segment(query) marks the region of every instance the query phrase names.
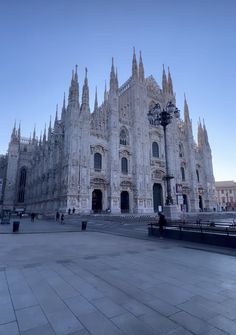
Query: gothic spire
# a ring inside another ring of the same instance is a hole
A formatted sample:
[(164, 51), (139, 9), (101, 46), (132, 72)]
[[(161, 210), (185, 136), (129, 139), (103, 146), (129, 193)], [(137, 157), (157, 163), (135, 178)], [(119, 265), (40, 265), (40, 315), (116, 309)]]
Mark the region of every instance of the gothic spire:
[(34, 124), (33, 136), (32, 140), (35, 141), (36, 139), (36, 127)]
[(198, 141), (198, 146), (201, 147), (203, 146), (204, 140), (204, 135), (202, 126), (201, 121), (199, 118), (198, 131), (197, 135)]
[(140, 82), (144, 82), (144, 77), (145, 79), (144, 72), (144, 68), (143, 64), (141, 51), (140, 51), (139, 66), (139, 78)]
[(106, 82), (105, 80), (105, 84), (104, 95), (104, 101), (105, 103), (108, 99), (108, 94), (107, 89)]
[(45, 124), (43, 138), (43, 143), (47, 142), (46, 141), (46, 122)]
[(186, 95), (184, 93), (184, 119), (185, 123), (190, 123), (189, 110), (188, 104), (186, 99)]
[(50, 114), (50, 119), (48, 129), (48, 141), (50, 139), (52, 130), (51, 125), (51, 116)]
[(110, 75), (110, 91), (116, 91), (116, 77), (114, 67), (114, 60), (112, 56), (112, 63)]
[(77, 68), (78, 66), (76, 65), (75, 69), (75, 73), (73, 69), (72, 74), (71, 84), (69, 90), (69, 94), (68, 103), (71, 104), (78, 104), (79, 106), (79, 88), (78, 79)]
[(172, 95), (173, 95), (173, 85), (171, 76), (169, 66), (168, 69), (168, 93)]
[(16, 122), (15, 120), (14, 125), (12, 130), (11, 139), (11, 140), (15, 140), (17, 136), (16, 127)]
[(132, 78), (134, 79), (138, 79), (138, 69), (136, 57), (135, 49), (133, 46), (133, 52), (132, 67)]
[(167, 79), (165, 71), (164, 65), (163, 63), (163, 67), (162, 80), (162, 89), (163, 93), (167, 93), (168, 89), (167, 88), (168, 84), (167, 86)]
[(61, 120), (64, 120), (66, 112), (66, 104), (65, 99), (66, 101), (65, 97), (65, 93), (64, 91), (63, 104), (61, 114)]
[(78, 66), (76, 63), (75, 68), (74, 80), (77, 82), (78, 82), (78, 72), (77, 74), (78, 70)]
[(58, 103), (56, 106), (56, 110), (54, 122), (54, 129), (56, 125), (56, 124), (58, 121)]
[(39, 146), (41, 146), (42, 142), (42, 131), (41, 129), (40, 133)]
[(115, 81), (116, 85), (116, 89), (118, 89), (119, 85), (118, 84), (118, 71), (116, 67)]
[(94, 107), (94, 111), (95, 113), (98, 109), (98, 105), (97, 92), (97, 87), (96, 85), (95, 96)]
[(74, 69), (72, 69), (72, 73), (71, 82), (71, 86), (73, 84), (74, 80)]
[(81, 110), (87, 107), (88, 109), (89, 107), (89, 92), (88, 81), (87, 74), (88, 70), (87, 72), (87, 66), (85, 69), (85, 76), (83, 88), (82, 95), (82, 101)]
[(204, 138), (206, 145), (208, 145), (209, 147), (208, 135), (204, 120), (203, 118), (203, 130)]
[(21, 138), (21, 122), (20, 120), (18, 128), (18, 132), (17, 134), (19, 141)]

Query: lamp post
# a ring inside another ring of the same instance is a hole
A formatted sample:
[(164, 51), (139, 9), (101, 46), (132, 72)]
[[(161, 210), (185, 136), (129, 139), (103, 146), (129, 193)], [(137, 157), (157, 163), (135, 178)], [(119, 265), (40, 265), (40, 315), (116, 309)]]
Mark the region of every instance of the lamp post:
[(167, 125), (171, 123), (172, 118), (179, 118), (179, 111), (174, 104), (170, 101), (171, 102), (168, 102), (165, 108), (161, 109), (161, 107), (159, 103), (156, 104), (148, 113), (148, 119), (151, 125), (158, 126), (163, 126), (164, 136), (165, 160), (166, 160), (166, 175), (165, 177), (167, 189), (166, 205), (169, 206), (169, 205), (173, 205), (173, 199), (171, 193), (171, 188), (170, 179), (175, 178), (171, 175), (170, 174), (168, 161), (167, 150), (167, 144), (166, 131)]

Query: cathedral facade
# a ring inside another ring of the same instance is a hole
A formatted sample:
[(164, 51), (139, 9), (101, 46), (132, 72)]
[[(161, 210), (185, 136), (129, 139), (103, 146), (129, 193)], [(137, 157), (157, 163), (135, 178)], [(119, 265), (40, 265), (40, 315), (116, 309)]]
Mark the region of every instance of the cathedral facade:
[[(172, 197), (179, 211), (197, 212), (201, 210), (211, 210), (215, 207), (214, 184), (211, 150), (205, 125), (199, 122), (197, 144), (194, 139), (187, 101), (184, 101), (184, 119), (173, 118), (166, 131), (167, 138), (164, 142), (163, 127), (150, 124), (147, 112), (158, 102), (163, 109), (169, 102), (176, 103), (170, 72), (166, 74), (163, 66), (162, 85), (159, 86), (153, 76), (145, 77), (141, 53), (138, 63), (134, 51), (132, 63), (132, 74), (124, 84), (119, 87), (117, 74), (112, 60), (109, 89), (104, 91), (104, 102), (99, 106), (96, 93), (93, 113), (90, 111), (88, 79), (86, 70), (81, 99), (76, 65), (72, 75), (67, 104), (64, 97), (63, 106), (59, 117), (57, 110), (53, 126), (51, 122), (41, 138), (36, 137), (35, 129), (31, 138), (21, 137), (21, 129), (14, 126), (6, 159), (7, 165), (5, 174), (2, 204), (4, 209), (16, 210), (20, 208), (30, 212), (66, 211), (73, 208), (80, 213), (102, 212), (107, 210), (112, 213), (155, 213), (165, 204), (166, 194), (166, 162), (168, 158), (169, 172), (173, 177), (170, 181)], [(165, 144), (167, 156), (165, 154)]]

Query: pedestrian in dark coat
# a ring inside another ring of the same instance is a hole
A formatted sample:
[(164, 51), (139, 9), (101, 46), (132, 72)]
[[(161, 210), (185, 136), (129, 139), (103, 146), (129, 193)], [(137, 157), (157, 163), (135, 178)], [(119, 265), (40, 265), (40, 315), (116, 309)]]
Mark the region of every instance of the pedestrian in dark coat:
[(58, 211), (56, 213), (56, 221), (59, 221), (60, 217), (60, 215)]
[(64, 224), (64, 214), (61, 214), (61, 224)]
[(163, 237), (164, 227), (165, 226), (167, 225), (167, 222), (164, 214), (160, 213), (159, 214), (159, 219), (158, 223), (159, 227), (159, 234), (161, 239)]

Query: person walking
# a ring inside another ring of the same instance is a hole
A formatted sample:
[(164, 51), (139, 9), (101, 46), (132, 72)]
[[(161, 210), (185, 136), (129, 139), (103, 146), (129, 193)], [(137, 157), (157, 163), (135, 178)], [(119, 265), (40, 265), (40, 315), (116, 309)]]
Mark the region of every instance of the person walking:
[(165, 215), (159, 212), (158, 215), (159, 215), (159, 219), (158, 223), (159, 227), (159, 234), (160, 238), (163, 238), (164, 226), (168, 225), (167, 224), (167, 222), (165, 216)]
[(64, 224), (64, 214), (61, 214), (61, 224)]
[(60, 217), (60, 215), (58, 211), (56, 213), (56, 221), (59, 221)]

